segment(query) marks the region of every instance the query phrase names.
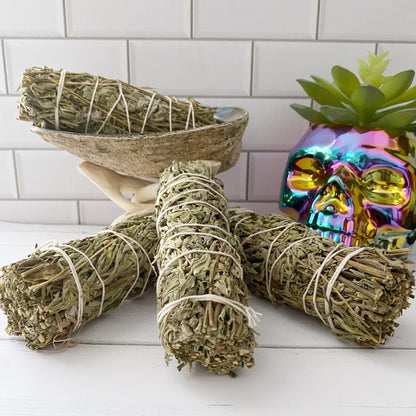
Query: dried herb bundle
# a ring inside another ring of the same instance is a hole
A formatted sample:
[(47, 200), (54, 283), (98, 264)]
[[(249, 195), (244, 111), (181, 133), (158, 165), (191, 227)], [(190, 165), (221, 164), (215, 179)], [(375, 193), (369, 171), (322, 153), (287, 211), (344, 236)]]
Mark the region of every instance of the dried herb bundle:
[(239, 244), (229, 231), (227, 200), (224, 196), (222, 181), (213, 178), (213, 173), (208, 164), (199, 161), (184, 163), (176, 163), (162, 173), (160, 187), (156, 204), (157, 219), (156, 224), (160, 241), (157, 257), (159, 272), (157, 287), (158, 309), (158, 318), (161, 342), (166, 351), (167, 360), (173, 354), (178, 360), (180, 369), (187, 363), (199, 362), (208, 369), (217, 374), (233, 374), (234, 368), (254, 365), (253, 349), (256, 345), (252, 328), (256, 317), (254, 311), (247, 307), (248, 291), (243, 279), (242, 269), (237, 249)]
[(28, 68), (23, 74), (21, 84), (21, 96), (19, 110), (19, 120), (32, 121), (35, 126), (50, 129), (84, 133), (100, 134), (120, 134), (162, 132), (181, 130), (194, 127), (216, 124), (214, 116), (215, 109), (201, 105), (193, 99), (186, 102), (159, 94), (149, 89), (140, 88), (118, 81), (85, 73), (74, 73), (61, 70), (57, 71), (46, 68)]
[(413, 297), (412, 288), (415, 282), (413, 274), (405, 259), (408, 249), (388, 251), (365, 247), (348, 247), (321, 236), (314, 231), (285, 217), (275, 214), (261, 217), (250, 211), (243, 209), (235, 209), (230, 213), (233, 232), (240, 237), (246, 259), (244, 266), (245, 278), (251, 293), (268, 298), (274, 303), (283, 303), (319, 318), (332, 329), (334, 335), (362, 344), (373, 346), (384, 344), (387, 336), (393, 335), (396, 325), (395, 320), (409, 304), (409, 297)]
[(28, 347), (32, 349), (39, 349), (56, 342), (70, 343), (71, 334), (100, 315), (117, 307), (123, 300), (136, 297), (154, 284), (155, 276), (151, 263), (154, 257), (157, 241), (154, 216), (133, 215), (93, 236), (37, 250), (27, 258), (2, 268), (3, 273), (0, 277), (0, 305), (7, 316), (8, 324), (6, 331), (11, 335), (23, 336)]

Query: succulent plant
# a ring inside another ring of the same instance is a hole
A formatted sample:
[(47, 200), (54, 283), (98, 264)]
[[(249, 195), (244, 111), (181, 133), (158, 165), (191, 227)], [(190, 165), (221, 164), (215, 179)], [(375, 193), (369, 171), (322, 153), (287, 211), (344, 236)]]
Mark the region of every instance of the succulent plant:
[(388, 52), (378, 55), (368, 52), (368, 62), (359, 59), (358, 76), (349, 70), (340, 66), (333, 66), (332, 71), (333, 83), (317, 76), (311, 76), (313, 81), (298, 79), (297, 81), (308, 95), (320, 106), (318, 110), (298, 104), (290, 105), (294, 110), (313, 124), (334, 125), (350, 125), (384, 129), (416, 132), (416, 86), (411, 87), (415, 73), (413, 70), (402, 71), (392, 76), (383, 76), (384, 72), (389, 62), (386, 58)]

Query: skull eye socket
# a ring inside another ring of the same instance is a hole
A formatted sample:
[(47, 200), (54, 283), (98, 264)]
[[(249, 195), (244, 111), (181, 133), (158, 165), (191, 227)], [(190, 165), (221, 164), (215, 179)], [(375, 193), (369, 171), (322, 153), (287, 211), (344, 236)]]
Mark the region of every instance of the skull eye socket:
[(407, 199), (407, 182), (405, 177), (399, 172), (395, 170), (386, 168), (376, 168), (368, 171), (363, 175), (361, 181), (363, 185), (364, 193), (368, 200), (375, 203), (383, 205), (402, 205)]
[(305, 191), (314, 189), (322, 185), (324, 180), (325, 173), (325, 169), (321, 163), (317, 159), (306, 157), (296, 160), (293, 164), (287, 180), (289, 187), (296, 190)]

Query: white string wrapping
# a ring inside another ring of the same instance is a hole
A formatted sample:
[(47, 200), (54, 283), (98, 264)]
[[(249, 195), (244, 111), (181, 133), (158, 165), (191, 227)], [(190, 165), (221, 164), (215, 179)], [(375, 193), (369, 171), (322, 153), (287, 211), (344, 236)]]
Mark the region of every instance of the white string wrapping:
[(320, 313), (316, 300), (317, 293), (318, 287), (319, 279), (323, 270), (329, 261), (336, 255), (347, 249), (347, 247), (345, 247), (340, 250), (338, 249), (344, 245), (340, 243), (335, 246), (328, 254), (323, 261), (321, 265), (314, 273), (314, 274), (310, 280), (306, 289), (302, 297), (303, 306), (305, 313), (310, 314), (307, 309), (306, 302), (306, 298), (312, 284), (314, 283), (314, 289), (312, 297), (312, 302), (316, 313), (323, 323), (327, 326), (327, 323)]
[(77, 288), (78, 294), (78, 299), (77, 318), (75, 326), (73, 331), (76, 332), (81, 325), (84, 305), (83, 292), (80, 280), (78, 274), (74, 265), (72, 261), (65, 251), (59, 247), (55, 246), (56, 245), (52, 245), (46, 249), (54, 251), (62, 255), (62, 256), (66, 261), (73, 277)]
[(328, 323), (332, 330), (334, 329), (334, 325), (332, 319), (330, 315), (330, 303), (329, 303), (332, 290), (339, 276), (343, 269), (350, 259), (361, 252), (367, 248), (362, 247), (360, 248), (353, 248), (352, 252), (346, 255), (346, 257), (341, 261), (330, 280), (327, 285), (325, 296), (325, 311), (328, 321)]
[(176, 208), (192, 204), (201, 204), (207, 206), (217, 212), (223, 219), (227, 228), (227, 231), (230, 232), (230, 226), (228, 220), (228, 219), (224, 213), (219, 209), (208, 202), (204, 201), (196, 200), (191, 200), (193, 201), (188, 201), (180, 203), (174, 206), (168, 207), (161, 210), (160, 214), (157, 219), (156, 223), (156, 227), (158, 234), (160, 231), (160, 223), (162, 216), (163, 215), (164, 215), (168, 212), (173, 210)]
[[(171, 203), (175, 201), (180, 198), (183, 194), (196, 192), (199, 191), (203, 191), (208, 193), (212, 196), (220, 198), (228, 205), (228, 199), (222, 194), (210, 186), (197, 179), (193, 180), (187, 180), (182, 179), (176, 183), (172, 183), (170, 187), (176, 186), (182, 183), (192, 183), (200, 185), (205, 187), (203, 189), (199, 188), (194, 188), (186, 190), (175, 196), (172, 195), (164, 200), (165, 205), (167, 202)], [(160, 199), (157, 199), (155, 203), (157, 205)], [(159, 191), (158, 198), (161, 194)], [(163, 190), (163, 193), (167, 191)]]
[[(221, 190), (221, 185), (203, 175), (187, 173), (182, 173), (166, 182), (159, 190), (155, 203), (155, 205), (159, 205), (162, 194), (172, 189), (173, 187), (183, 183), (192, 183), (200, 185), (204, 187), (203, 191), (207, 192), (213, 196), (223, 199), (226, 204), (229, 204), (224, 194), (213, 188), (212, 185), (216, 185)], [(230, 232), (230, 227), (228, 219), (224, 214), (224, 213), (210, 203), (198, 200), (192, 200), (194, 201), (189, 201), (178, 204), (173, 207), (166, 207), (160, 212), (156, 221), (156, 227), (158, 234), (160, 231), (160, 221), (163, 215), (176, 207), (178, 207), (195, 203), (200, 203), (205, 205), (216, 211), (223, 219), (227, 227), (227, 231)], [(200, 189), (191, 189), (174, 196), (167, 197), (163, 204), (169, 205), (181, 198), (183, 194), (195, 192)]]
[(156, 289), (158, 296), (160, 293), (160, 282), (171, 265), (181, 258), (186, 257), (187, 255), (196, 253), (203, 254), (212, 254), (227, 257), (233, 260), (238, 269), (240, 273), (240, 279), (244, 278), (243, 277), (243, 270), (241, 264), (238, 259), (237, 259), (232, 255), (224, 252), (213, 250), (197, 249), (193, 249), (184, 252), (174, 257), (168, 261), (165, 265), (162, 270), (159, 271), (159, 276), (157, 282)]
[(109, 111), (101, 126), (96, 132), (95, 134), (99, 134), (106, 124), (107, 122), (110, 118), (114, 110), (123, 96), (122, 85), (120, 81), (117, 81), (119, 88), (119, 95), (117, 99)]
[(148, 117), (153, 103), (154, 99), (156, 95), (156, 92), (154, 92), (149, 102), (149, 103), (145, 116), (142, 127), (141, 132), (142, 135), (144, 132)]
[[(205, 254), (211, 254), (228, 257), (234, 262), (239, 271), (240, 279), (243, 279), (243, 270), (240, 256), (230, 242), (223, 238), (210, 233), (191, 231), (180, 231), (167, 237), (166, 235), (174, 229), (185, 227), (207, 227), (220, 230), (227, 236), (231, 236), (229, 222), (228, 218), (216, 207), (205, 201), (192, 200), (166, 207), (159, 212), (156, 221), (156, 228), (160, 235), (160, 222), (163, 215), (176, 208), (190, 204), (202, 204), (210, 207), (221, 215), (227, 227), (227, 231), (218, 226), (207, 224), (192, 223), (178, 224), (167, 230), (165, 236), (161, 238), (160, 243), (159, 252), (163, 249), (170, 240), (182, 235), (195, 235), (212, 237), (227, 244), (232, 250), (238, 258), (231, 254), (219, 251), (202, 249), (194, 249), (186, 251), (170, 259), (160, 271), (156, 286), (157, 295), (159, 296), (160, 292), (160, 283), (170, 267), (181, 258), (185, 258), (189, 261), (186, 256), (196, 253)], [(256, 312), (251, 308), (239, 302), (220, 296), (212, 294), (206, 294), (202, 295), (196, 295), (186, 296), (166, 304), (159, 312), (157, 316), (157, 322), (160, 323), (172, 310), (183, 302), (187, 300), (212, 301), (230, 306), (241, 313), (247, 318), (248, 326), (252, 329), (257, 323), (261, 314)], [(177, 185), (183, 183), (195, 183), (204, 186), (202, 190), (206, 191), (215, 197), (219, 197), (227, 201), (224, 195), (213, 188), (211, 185), (214, 184), (221, 189), (219, 184), (203, 175), (195, 174), (182, 173), (166, 182), (159, 191), (156, 201), (156, 205), (159, 204), (160, 198), (163, 193)], [(168, 205), (176, 201), (178, 197), (169, 197), (163, 202)], [(193, 189), (181, 193), (181, 194), (195, 192), (197, 189)]]
[(121, 302), (125, 301), (131, 292), (134, 288), (140, 276), (140, 262), (137, 254), (133, 246), (129, 243), (128, 239), (139, 247), (146, 257), (149, 263), (150, 267), (141, 291), (138, 297), (142, 296), (147, 286), (153, 267), (152, 263), (146, 251), (137, 241), (130, 237), (126, 235), (117, 232), (113, 230), (103, 230), (97, 234), (112, 234), (118, 237), (124, 241), (129, 247), (132, 251), (135, 257), (136, 261), (137, 272), (136, 277), (133, 283), (123, 298)]
[(165, 236), (178, 228), (187, 227), (195, 227), (193, 226), (200, 227), (206, 227), (214, 229), (220, 231), (224, 233), (224, 235), (231, 237), (229, 238), (234, 238), (233, 234), (232, 234), (223, 228), (219, 226), (209, 224), (189, 223), (181, 223), (183, 224), (178, 224), (173, 226), (165, 231), (166, 233), (164, 237), (162, 237), (160, 241), (164, 241), (162, 240), (167, 237)]
[(260, 320), (261, 313), (254, 311), (252, 308), (241, 303), (224, 297), (212, 294), (207, 294), (203, 295), (194, 295), (183, 297), (175, 301), (170, 302), (161, 309), (157, 315), (157, 322), (159, 323), (177, 306), (183, 302), (188, 300), (205, 301), (211, 301), (231, 306), (233, 308), (244, 315), (247, 319), (248, 325), (250, 328), (254, 328)]
[(59, 107), (64, 85), (66, 73), (68, 71), (64, 70), (61, 70), (60, 78), (59, 83), (57, 89), (57, 93), (55, 109), (55, 128), (56, 130), (60, 130), (59, 121)]
[(125, 109), (126, 116), (128, 127), (128, 133), (131, 134), (131, 126), (129, 114), (128, 105), (125, 97), (123, 91), (122, 87), (122, 83), (119, 81), (118, 80), (119, 84), (120, 92), (123, 102)]
[(92, 112), (93, 105), (97, 89), (98, 89), (99, 81), (99, 77), (96, 75), (95, 77), (96, 81), (95, 85), (91, 99), (88, 112), (85, 130), (85, 133), (87, 133)]
[(274, 268), (278, 263), (283, 256), (289, 249), (298, 244), (304, 241), (310, 240), (312, 239), (321, 238), (321, 236), (310, 236), (312, 237), (307, 237), (296, 241), (290, 244), (285, 248), (275, 260), (270, 268), (268, 275), (268, 279), (266, 276), (266, 282), (270, 299), (272, 299), (271, 291), (271, 287), (272, 275)]
[(268, 270), (269, 260), (272, 252), (273, 246), (286, 231), (295, 225), (296, 225), (296, 223), (292, 223), (284, 227), (284, 228), (273, 240), (270, 245), (266, 259), (265, 266), (265, 270), (266, 286), (270, 301), (274, 299), (271, 293), (271, 281), (272, 277), (270, 272), (269, 274)]
[[(238, 226), (242, 223), (247, 219), (252, 218), (249, 216), (247, 216), (242, 218), (238, 221), (237, 221), (233, 228), (234, 228), (234, 233), (236, 233)], [(232, 218), (230, 218), (230, 223), (232, 220)]]
[(230, 210), (235, 213), (234, 215), (230, 216), (230, 220), (232, 220), (237, 217), (238, 217), (242, 214), (253, 214), (254, 212), (246, 208), (242, 207), (234, 207), (230, 209)]
[(191, 118), (191, 112), (192, 114), (193, 128), (195, 128), (195, 118), (194, 109), (193, 105), (191, 101), (189, 101), (189, 107), (187, 119), (185, 127), (185, 130), (187, 130), (189, 126), (190, 116)]
[[(241, 243), (243, 244), (248, 240), (257, 235), (281, 229), (285, 227), (285, 226), (289, 224), (289, 222), (285, 222), (285, 223), (279, 226), (271, 228), (264, 230), (259, 231), (252, 234), (251, 234), (244, 239), (243, 239)], [(244, 217), (247, 218), (252, 218), (250, 217)]]
[[(183, 232), (179, 232), (170, 236), (166, 237), (166, 236), (160, 239), (159, 251), (162, 251), (164, 249), (168, 242), (174, 239), (179, 236), (186, 235), (193, 235), (210, 237), (223, 242), (227, 244), (229, 246), (231, 250), (235, 250), (235, 247), (227, 240), (214, 234), (206, 233), (198, 231), (199, 232), (184, 231)], [(236, 255), (239, 261), (241, 262), (241, 257), (236, 251)], [(201, 226), (203, 225), (201, 224), (195, 224)]]
[(62, 244), (61, 247), (65, 247), (71, 249), (75, 251), (84, 257), (88, 262), (92, 268), (95, 272), (99, 281), (100, 281), (102, 288), (102, 292), (100, 306), (98, 314), (97, 313), (96, 318), (100, 317), (102, 314), (103, 309), (104, 305), (105, 295), (106, 287), (105, 289), (105, 284), (99, 273), (95, 267), (91, 260), (85, 253), (78, 249), (70, 245), (66, 244)]
[[(306, 302), (306, 298), (313, 283), (314, 285), (312, 300), (315, 312), (320, 319), (325, 325), (330, 326), (332, 330), (335, 328), (330, 313), (330, 299), (333, 288), (342, 271), (350, 259), (364, 250), (365, 247), (356, 248), (352, 247), (346, 247), (341, 243), (335, 246), (327, 255), (318, 269), (314, 273), (302, 297), (303, 308), (306, 314), (310, 314), (307, 308)], [(265, 264), (265, 270), (266, 288), (270, 299), (273, 300), (271, 289), (272, 274), (275, 267), (289, 249), (301, 242), (318, 238), (323, 238), (319, 235), (307, 237), (296, 241), (288, 245), (273, 262), (272, 266), (268, 270), (268, 265), (273, 246), (283, 234), (285, 232), (298, 223), (292, 223), (286, 226), (286, 224), (257, 232), (250, 235), (243, 240), (242, 244), (254, 236), (272, 231), (278, 230), (284, 228), (271, 242)], [(327, 285), (324, 300), (325, 313), (326, 321), (320, 312), (316, 300), (319, 280), (323, 270), (332, 258), (343, 252), (351, 249), (354, 250), (341, 261), (334, 273), (331, 277)]]
[(177, 185), (184, 183), (197, 183), (201, 185), (206, 187), (218, 195), (224, 198), (226, 197), (222, 193), (215, 190), (212, 186), (213, 185), (217, 186), (221, 191), (222, 189), (220, 184), (210, 179), (203, 175), (197, 174), (186, 173), (182, 173), (174, 177), (167, 181), (164, 185), (159, 188), (157, 199), (156, 197), (155, 205), (158, 205), (163, 194)]
[(172, 132), (172, 101), (171, 97), (167, 96), (165, 97), (168, 99), (169, 103), (169, 131)]
[[(96, 274), (102, 286), (102, 291), (100, 307), (96, 318), (102, 315), (105, 298), (105, 284), (99, 273), (89, 257), (82, 251), (68, 244), (59, 244), (59, 242), (55, 240), (51, 240), (37, 247), (38, 250), (51, 250), (61, 254), (66, 261), (73, 277), (78, 291), (78, 310), (76, 323), (73, 332), (76, 332), (79, 328), (82, 322), (84, 303), (84, 299), (82, 287), (76, 268), (68, 254), (61, 248), (63, 247), (68, 248), (82, 255), (88, 262)], [(103, 230), (96, 234), (112, 234), (123, 240), (131, 249), (136, 259), (137, 273), (135, 280), (120, 303), (127, 299), (127, 298), (137, 283), (140, 273), (140, 262), (136, 252), (128, 240), (129, 240), (138, 246), (144, 254), (149, 263), (150, 267), (142, 289), (138, 297), (142, 296), (147, 286), (150, 276), (152, 270), (154, 270), (152, 263), (148, 254), (141, 245), (137, 241), (130, 237), (112, 230)]]

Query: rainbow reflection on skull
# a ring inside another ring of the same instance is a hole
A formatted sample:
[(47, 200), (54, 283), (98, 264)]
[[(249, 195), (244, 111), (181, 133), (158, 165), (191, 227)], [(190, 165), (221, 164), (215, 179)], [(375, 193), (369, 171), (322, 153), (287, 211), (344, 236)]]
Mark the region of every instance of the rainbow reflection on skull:
[(315, 126), (308, 131), (301, 141), (290, 154), (283, 179), (280, 209), (295, 220), (305, 224), (316, 230), (322, 235), (350, 246), (361, 246), (368, 245), (386, 248), (399, 248), (411, 245), (416, 238), (415, 159), (415, 143), (405, 135), (391, 137), (383, 130), (369, 130), (350, 127), (333, 127)]

